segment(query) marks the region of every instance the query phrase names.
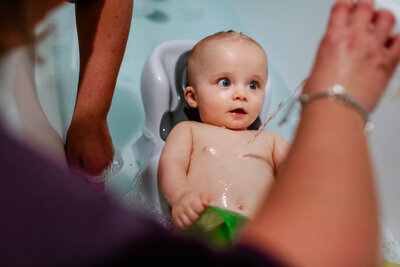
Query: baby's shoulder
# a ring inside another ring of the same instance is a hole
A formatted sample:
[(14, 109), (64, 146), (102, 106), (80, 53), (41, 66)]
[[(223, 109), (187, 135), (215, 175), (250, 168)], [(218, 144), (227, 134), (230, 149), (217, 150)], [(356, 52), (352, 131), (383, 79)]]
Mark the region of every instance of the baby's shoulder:
[(260, 138), (260, 141), (266, 142), (270, 142), (274, 143), (278, 142), (279, 143), (283, 142), (287, 142), (283, 137), (276, 133), (268, 130), (262, 130), (257, 138)]
[(184, 122), (180, 122), (174, 126), (173, 127), (168, 135), (166, 142), (175, 142), (178, 140), (187, 140), (194, 137), (193, 136), (194, 132), (193, 128), (196, 126), (196, 122), (188, 121), (182, 121)]
[(268, 130), (263, 130), (261, 131), (261, 135), (263, 135), (263, 136), (271, 138), (272, 137), (280, 136), (280, 135), (272, 131)]
[(177, 132), (188, 132), (188, 131), (192, 132), (196, 130), (197, 128), (201, 127), (202, 123), (194, 121), (184, 121), (180, 122), (173, 127), (172, 132), (176, 133)]
[(257, 138), (264, 139), (269, 139), (274, 137), (275, 133), (271, 131), (264, 130), (260, 131), (256, 130), (252, 130), (248, 132), (250, 133), (248, 134), (256, 136), (257, 134)]
[(183, 121), (181, 122), (180, 122), (173, 127), (176, 128), (194, 128), (199, 127), (203, 124), (202, 123), (195, 121)]

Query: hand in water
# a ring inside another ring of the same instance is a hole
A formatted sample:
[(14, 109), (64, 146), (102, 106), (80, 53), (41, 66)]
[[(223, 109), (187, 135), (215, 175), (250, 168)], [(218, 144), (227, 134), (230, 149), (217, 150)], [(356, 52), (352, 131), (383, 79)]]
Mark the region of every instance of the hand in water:
[(67, 134), (66, 145), (66, 150), (67, 160), (70, 167), (76, 169), (81, 170), (90, 175), (98, 175), (111, 164), (114, 154), (112, 140), (108, 128), (106, 119), (95, 117), (84, 116), (77, 118), (73, 118)]
[(304, 89), (304, 93), (312, 93), (337, 84), (343, 85), (348, 93), (360, 101), (369, 111), (373, 110), (382, 95), (392, 73), (400, 57), (400, 35), (390, 36), (391, 31), (395, 22), (394, 16), (387, 10), (374, 10), (371, 0), (361, 0), (356, 3), (350, 0), (341, 0), (336, 3), (333, 9), (326, 33), (320, 45), (313, 71)]
[(173, 220), (176, 226), (182, 229), (186, 229), (191, 226), (193, 222), (194, 222), (198, 219), (205, 209), (209, 204), (210, 200), (210, 196), (199, 192), (193, 191), (188, 191), (181, 196), (172, 206), (172, 214)]

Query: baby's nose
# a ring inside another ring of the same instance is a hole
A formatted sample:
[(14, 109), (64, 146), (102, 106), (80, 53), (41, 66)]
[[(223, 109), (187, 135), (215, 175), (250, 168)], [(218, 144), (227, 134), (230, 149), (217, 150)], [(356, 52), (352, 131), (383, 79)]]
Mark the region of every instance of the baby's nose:
[(238, 88), (235, 88), (233, 95), (233, 100), (235, 100), (246, 101), (247, 100), (246, 91), (245, 89), (241, 87), (236, 87)]

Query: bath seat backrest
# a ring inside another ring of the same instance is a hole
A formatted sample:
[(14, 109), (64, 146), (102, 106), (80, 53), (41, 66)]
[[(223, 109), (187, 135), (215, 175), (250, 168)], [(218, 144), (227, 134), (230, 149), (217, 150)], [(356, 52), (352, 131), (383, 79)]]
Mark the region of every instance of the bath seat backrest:
[(163, 115), (161, 120), (160, 127), (160, 134), (161, 138), (165, 141), (169, 133), (175, 125), (182, 121), (191, 120), (197, 121), (201, 121), (199, 115), (198, 110), (190, 107), (187, 103), (184, 97), (184, 91), (187, 85), (186, 73), (186, 69), (188, 57), (191, 51), (189, 50), (183, 53), (178, 59), (175, 66), (175, 91), (178, 99), (178, 103), (175, 109), (166, 111)]
[[(141, 93), (146, 116), (145, 127), (145, 131), (149, 131), (153, 136), (154, 140), (157, 144), (162, 146), (168, 134), (164, 133), (160, 134), (160, 128), (165, 128), (169, 132), (175, 124), (183, 120), (188, 120), (179, 111), (174, 115), (163, 115), (171, 110), (183, 110), (186, 102), (183, 96), (183, 86), (186, 81), (186, 66), (179, 67), (178, 61), (181, 62), (185, 59), (178, 60), (197, 43), (193, 40), (170, 40), (157, 45), (149, 56), (144, 66), (141, 77)], [(177, 71), (182, 72), (180, 75), (176, 75)], [(180, 92), (177, 88), (181, 88)], [(184, 80), (181, 79), (184, 75)], [(170, 126), (167, 124), (174, 124)], [(161, 122), (163, 126), (160, 126)]]

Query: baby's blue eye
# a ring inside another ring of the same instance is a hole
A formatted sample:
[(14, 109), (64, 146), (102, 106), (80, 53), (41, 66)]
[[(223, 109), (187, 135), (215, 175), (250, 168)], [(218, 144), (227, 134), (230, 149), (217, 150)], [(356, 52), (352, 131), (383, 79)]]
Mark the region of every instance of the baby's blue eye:
[(229, 80), (230, 79), (224, 78), (223, 78), (218, 81), (218, 85), (224, 87), (229, 87), (231, 84)]
[(248, 86), (250, 89), (255, 90), (258, 88), (258, 83), (254, 81), (252, 82), (250, 82)]

